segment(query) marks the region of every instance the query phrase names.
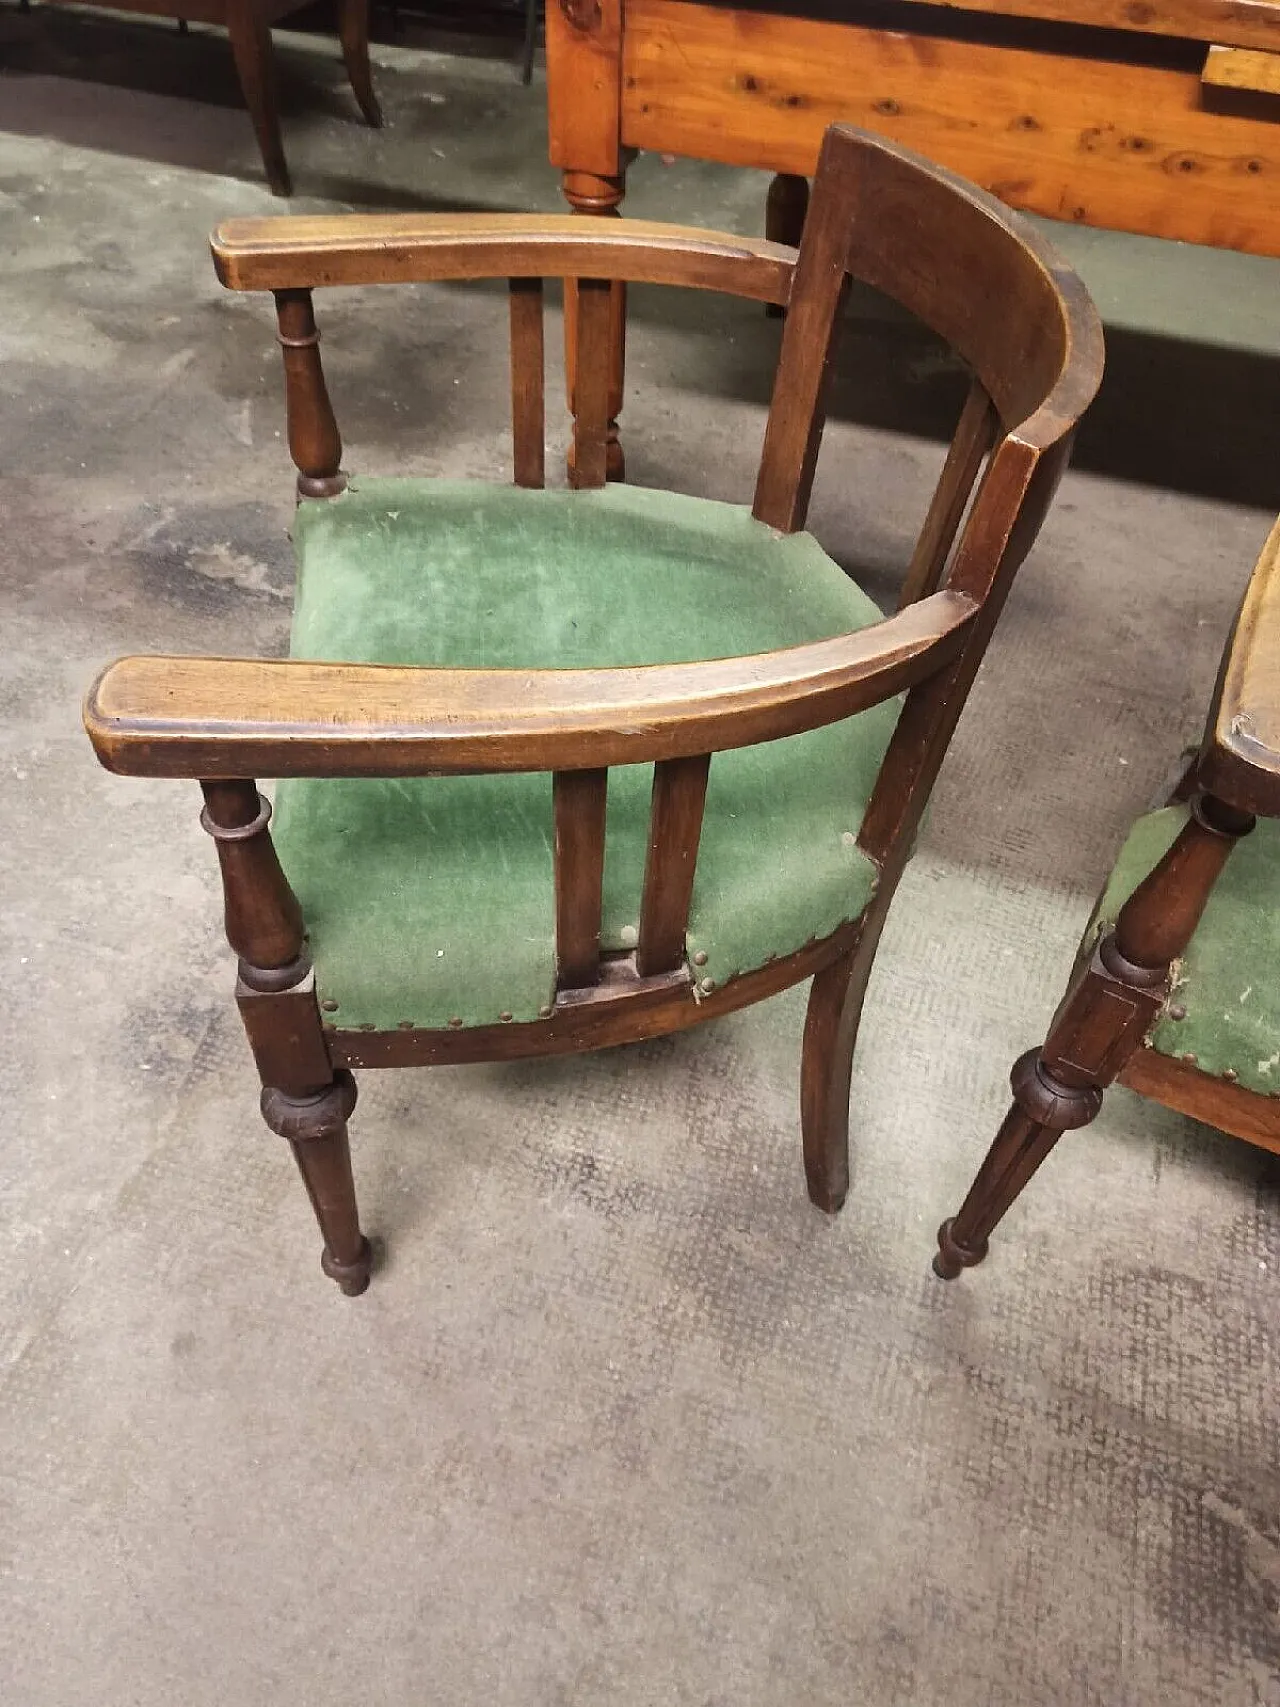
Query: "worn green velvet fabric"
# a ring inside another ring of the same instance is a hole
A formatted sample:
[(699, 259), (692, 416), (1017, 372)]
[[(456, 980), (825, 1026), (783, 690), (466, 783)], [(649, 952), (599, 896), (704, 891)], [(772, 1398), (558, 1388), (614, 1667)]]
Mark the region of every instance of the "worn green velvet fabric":
[[(299, 575), (291, 652), (294, 657), (428, 666), (559, 667), (676, 662), (753, 653), (867, 627), (882, 614), (808, 535), (780, 537), (740, 507), (625, 485), (592, 492), (530, 491), (484, 483), (397, 479), (354, 483), (341, 498), (302, 504), (293, 530)], [(375, 780), (287, 780), (278, 788), (275, 827), (280, 855), (305, 911), (321, 995), (340, 1027), (495, 1023), (503, 1013), (531, 1020), (554, 995), (553, 829), (549, 775)], [(872, 893), (875, 869), (853, 840), (899, 709), (896, 700), (823, 730), (713, 758), (690, 920), (689, 951), (707, 954), (701, 973), (719, 983), (857, 917)], [(634, 944), (648, 825), (651, 766), (629, 766), (609, 773), (603, 931), (607, 948)]]
[[(1241, 1085), (1261, 1093), (1280, 1092), (1280, 858), (1280, 822), (1259, 819), (1255, 830), (1237, 844), (1212, 892), (1180, 968), (1173, 1002), (1187, 1010), (1181, 1021), (1162, 1013), (1151, 1034), (1151, 1045), (1164, 1055), (1194, 1054), (1201, 1071), (1216, 1075), (1233, 1068)], [(1170, 847), (1189, 816), (1186, 806), (1171, 806), (1146, 815), (1135, 824), (1119, 856), (1095, 917), (1100, 931), (1112, 924), (1125, 900)]]

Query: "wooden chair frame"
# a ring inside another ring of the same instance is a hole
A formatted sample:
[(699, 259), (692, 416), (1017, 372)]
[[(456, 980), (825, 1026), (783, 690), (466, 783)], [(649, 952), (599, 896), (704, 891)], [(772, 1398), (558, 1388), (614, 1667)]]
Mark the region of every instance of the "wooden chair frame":
[[(767, 654), (676, 665), (580, 670), (448, 670), (252, 659), (128, 657), (107, 668), (87, 697), (86, 726), (102, 764), (128, 774), (199, 779), (222, 868), (228, 938), (239, 959), (238, 1000), (263, 1083), (266, 1122), (292, 1141), (325, 1240), (323, 1267), (350, 1294), (367, 1285), (370, 1255), (358, 1225), (346, 1133), (355, 1067), (468, 1062), (594, 1048), (676, 1030), (729, 1012), (813, 976), (802, 1054), (802, 1126), (809, 1195), (833, 1213), (846, 1196), (850, 1068), (861, 1004), (883, 921), (935, 776), (1016, 569), (1034, 538), (1067, 459), (1073, 426), (1101, 379), (1101, 329), (1081, 284), (1032, 231), (992, 199), (899, 149), (840, 126), (826, 140), (802, 250), (660, 224), (586, 221), (570, 216), (358, 216), (232, 221), (214, 235), (215, 267), (229, 288), (274, 292), (286, 375), (289, 443), (304, 500), (342, 491), (341, 444), (321, 369), (311, 292), (316, 286), (495, 277), (510, 279), (515, 481), (543, 485), (543, 277), (577, 281), (576, 486), (605, 484), (612, 282), (631, 280), (712, 289), (788, 308), (754, 504), (755, 517), (782, 532), (802, 530), (823, 422), (823, 392), (849, 277), (886, 289), (940, 332), (972, 367), (973, 383), (904, 584), (900, 611), (867, 630)], [(384, 1032), (341, 1030), (318, 1010), (299, 909), (276, 859), (255, 777), (441, 775), (485, 771), (553, 772), (558, 994), (538, 1022)], [(858, 834), (880, 877), (863, 915), (827, 936), (717, 987), (686, 959), (685, 934), (709, 765), (715, 752), (812, 730), (903, 692), (907, 698)], [(601, 879), (607, 769), (632, 762), (655, 763), (649, 845), (635, 952), (601, 956)]]
[(1218, 1077), (1201, 1070), (1193, 1056), (1170, 1057), (1144, 1045), (1173, 994), (1176, 971), (1234, 846), (1254, 829), (1257, 816), (1280, 818), (1280, 525), (1277, 521), (1255, 569), (1226, 649), (1202, 745), (1173, 798), (1190, 802), (1191, 816), (1173, 844), (1122, 907), (1114, 925), (1081, 960), (1043, 1046), (1019, 1057), (1011, 1076), (1014, 1101), (960, 1210), (939, 1228), (935, 1273), (947, 1280), (984, 1259), (991, 1234), (1064, 1131), (1086, 1126), (1099, 1114), (1105, 1089), (1116, 1080), (1165, 1105), (1280, 1154), (1280, 1097), (1262, 1095), (1237, 1083), (1232, 1070)]

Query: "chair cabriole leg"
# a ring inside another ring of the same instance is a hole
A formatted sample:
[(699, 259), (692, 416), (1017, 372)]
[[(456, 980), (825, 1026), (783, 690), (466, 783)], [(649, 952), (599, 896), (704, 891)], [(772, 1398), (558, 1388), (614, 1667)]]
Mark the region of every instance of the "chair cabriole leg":
[(340, 40), (347, 74), (362, 114), (370, 128), (381, 128), (383, 116), (373, 85), (369, 53), (369, 22), (370, 0), (339, 0), (338, 16)]

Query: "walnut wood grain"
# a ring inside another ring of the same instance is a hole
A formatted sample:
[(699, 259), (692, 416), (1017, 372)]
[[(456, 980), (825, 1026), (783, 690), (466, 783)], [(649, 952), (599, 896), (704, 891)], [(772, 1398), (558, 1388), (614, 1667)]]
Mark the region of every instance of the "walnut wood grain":
[(553, 780), (553, 794), (557, 982), (560, 988), (578, 989), (598, 984), (600, 976), (600, 939), (608, 772), (604, 769), (557, 772)]
[[(1015, 522), (1024, 512), (1037, 517), (1048, 503), (1066, 455), (1065, 446), (1042, 460), (1014, 439), (1006, 438), (989, 464), (969, 514), (950, 571), (949, 585), (967, 584), (981, 609), (963, 646), (950, 664), (908, 694), (865, 812), (858, 839), (864, 850), (881, 865), (912, 842), (930, 791), (1007, 594), (1038, 521), (1019, 532)], [(922, 607), (911, 603), (900, 615)], [(1039, 484), (1038, 498), (1032, 498), (1032, 488)]]
[(1115, 948), (1119, 957), (1131, 967), (1157, 970), (1163, 975), (1188, 946), (1212, 890), (1238, 838), (1253, 830), (1254, 817), (1208, 795), (1197, 794), (1191, 802), (1191, 815), (1173, 843), (1151, 872), (1138, 884), (1121, 909), (1114, 928)]
[(1239, 808), (1267, 816), (1280, 816), (1280, 523), (1276, 521), (1253, 572), (1224, 657), (1196, 773), (1201, 784)]
[(218, 227), (210, 241), (218, 278), (230, 289), (269, 290), (492, 277), (602, 277), (722, 291), (753, 299), (786, 303), (795, 262), (795, 251), (763, 240), (640, 220), (586, 220), (571, 214), (507, 215), (351, 214), (231, 219)]
[(513, 278), (510, 282), (510, 333), (514, 484), (526, 488), (542, 488), (545, 483), (545, 369), (543, 283), (541, 279)]
[(967, 597), (944, 591), (873, 627), (834, 639), (752, 657), (687, 664), (581, 671), (441, 670), (283, 660), (134, 657), (109, 666), (89, 693), (85, 726), (105, 768), (128, 774), (181, 776), (441, 774), (474, 770), (560, 770), (680, 757), (797, 733), (861, 710), (948, 666), (978, 612)]
[(695, 997), (693, 982), (684, 972), (642, 981), (623, 963), (605, 961), (601, 986), (584, 1000), (559, 1000), (550, 1016), (538, 1021), (456, 1029), (370, 1032), (326, 1028), (326, 1040), (331, 1058), (352, 1068), (458, 1064), (556, 1054), (621, 1045), (688, 1028), (760, 1001), (810, 976), (854, 945), (857, 922), (754, 971), (725, 981), (712, 992)]
[(804, 528), (825, 416), (825, 396), (842, 308), (850, 285), (847, 267), (851, 227), (858, 217), (861, 153), (833, 131), (824, 141), (791, 291), (752, 511), (764, 523), (788, 533)]
[[(992, 1233), (1064, 1132), (1088, 1125), (1100, 1111), (1105, 1090), (1136, 1061), (1169, 995), (1176, 960), (1186, 951), (1216, 881), (1239, 838), (1251, 832), (1254, 819), (1211, 797), (1196, 795), (1188, 821), (1172, 845), (1121, 907), (1114, 927), (1081, 959), (1043, 1047), (1019, 1058), (1010, 1077), (1014, 1100), (957, 1214), (939, 1228), (935, 1271), (946, 1280), (984, 1260)], [(1211, 1097), (1198, 1092), (1200, 1117), (1210, 1119)]]
[(1196, 1066), (1146, 1047), (1135, 1050), (1118, 1076), (1118, 1081), (1136, 1092), (1214, 1128), (1280, 1155), (1280, 1098), (1262, 1096), (1233, 1082), (1200, 1071)]
[(972, 380), (963, 409), (900, 591), (899, 609), (936, 590), (980, 469), (995, 440), (998, 423), (992, 404), (981, 383)]
[(292, 1095), (308, 1095), (328, 1085), (333, 1080), (333, 1066), (328, 1053), (317, 1000), (314, 973), (309, 971), (297, 985), (283, 992), (260, 992), (238, 977), (236, 987), (236, 1002), (263, 1085), (276, 1086)]
[(682, 964), (711, 759), (706, 753), (660, 762), (655, 766), (636, 955), (637, 972), (644, 978), (672, 971)]
[(302, 497), (331, 497), (343, 490), (347, 481), (340, 470), (342, 443), (325, 382), (319, 350), (319, 336), (309, 289), (288, 289), (275, 292), (280, 343), (286, 380), (286, 405), (289, 451), (298, 470), (298, 492)]
[(572, 406), (574, 415), (574, 443), (568, 471), (571, 486), (582, 489), (599, 488), (606, 484), (610, 410), (610, 384), (613, 356), (611, 287), (609, 279), (579, 278), (573, 318)]
[(270, 808), (250, 779), (228, 780), (201, 780), (206, 805), (201, 822), (215, 841), (223, 883), (225, 932), (229, 943), (241, 961), (241, 977), (254, 988), (290, 987), (309, 971), (303, 956), (304, 930), (300, 907), (284, 876), (268, 830)]

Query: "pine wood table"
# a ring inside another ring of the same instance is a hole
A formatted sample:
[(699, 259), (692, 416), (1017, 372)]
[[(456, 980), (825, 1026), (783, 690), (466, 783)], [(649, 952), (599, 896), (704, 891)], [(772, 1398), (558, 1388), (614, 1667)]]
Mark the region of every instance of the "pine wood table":
[[(887, 136), (981, 184), (1015, 207), (1066, 220), (1280, 257), (1280, 0), (954, 0), (946, 7), (905, 0), (765, 2), (750, 8), (676, 0), (548, 0), (546, 23), (551, 162), (562, 170), (564, 193), (575, 210), (599, 215), (619, 212), (628, 160), (640, 148), (772, 170), (767, 231), (779, 241), (795, 242), (821, 137), (828, 123), (841, 119)], [(618, 303), (614, 413), (620, 408), (622, 304)], [(609, 456), (615, 477), (623, 471), (616, 437)]]

